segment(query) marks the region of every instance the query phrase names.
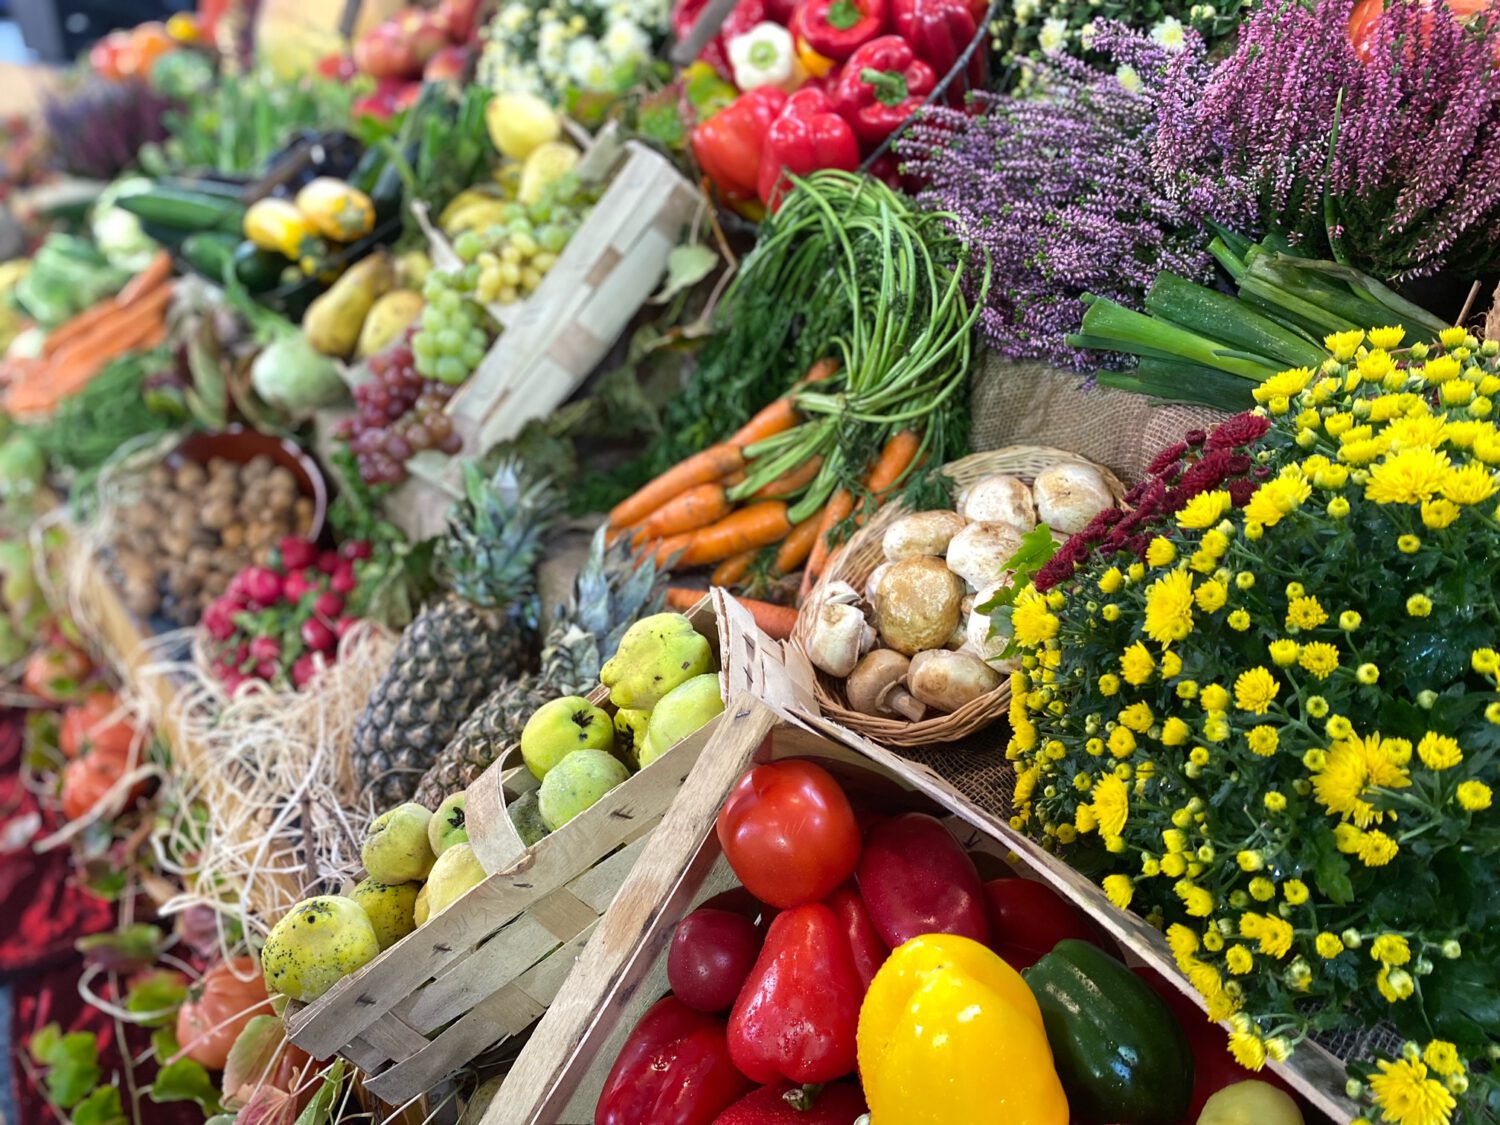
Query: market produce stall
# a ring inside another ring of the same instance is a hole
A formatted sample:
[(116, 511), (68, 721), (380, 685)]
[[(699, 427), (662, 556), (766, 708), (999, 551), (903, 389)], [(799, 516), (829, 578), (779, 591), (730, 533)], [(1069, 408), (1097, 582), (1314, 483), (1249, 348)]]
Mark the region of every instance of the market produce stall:
[(4, 901), (45, 871), (0, 964), (17, 972), (5, 1120), (310, 1125), (349, 1120), (537, 1125), (989, 1125), (1479, 1125), (1500, 1120), (1492, 860), (1500, 633), (1492, 585), (1500, 475), (1500, 8), (1453, 0), (1028, 5), (1001, 0), (628, 0), (614, 5), (447, 0), (342, 14), (218, 4), (108, 35), (53, 80), (38, 116), (4, 124), (0, 282), (0, 741)]

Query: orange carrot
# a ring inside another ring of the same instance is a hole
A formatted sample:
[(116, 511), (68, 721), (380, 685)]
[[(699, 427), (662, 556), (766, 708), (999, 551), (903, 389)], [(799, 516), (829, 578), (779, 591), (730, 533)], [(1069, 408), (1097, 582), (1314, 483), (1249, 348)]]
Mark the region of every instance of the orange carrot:
[(841, 363), (836, 359), (830, 358), (824, 358), (813, 363), (803, 378), (797, 385), (799, 387), (808, 383), (813, 383), (823, 381), (837, 372)]
[(637, 526), (634, 538), (636, 543), (663, 538), (706, 526), (728, 515), (732, 508), (722, 485), (715, 483), (696, 485), (668, 501)]
[[(736, 597), (736, 601), (751, 614), (759, 628), (774, 640), (785, 640), (790, 636), (797, 620), (797, 610), (791, 607), (778, 605), (760, 600)], [(691, 609), (704, 596), (704, 591), (689, 588), (669, 587), (666, 593), (666, 603), (669, 608), (682, 612)]]
[(114, 299), (102, 301), (60, 325), (46, 336), (41, 354), (46, 358), (54, 354), (64, 345), (88, 332), (94, 325), (118, 311), (119, 305)]
[(787, 504), (776, 501), (767, 501), (750, 505), (707, 527), (688, 533), (689, 543), (677, 565), (684, 568), (716, 563), (751, 548), (763, 547), (780, 541), (790, 532), (791, 526), (786, 516)]
[(783, 397), (775, 400), (760, 411), (727, 440), (727, 444), (741, 448), (757, 443), (793, 427), (798, 422), (795, 407), (790, 397)]
[(729, 488), (744, 482), (747, 478), (747, 474), (743, 468), (725, 475), (720, 482), (725, 488)]
[(670, 468), (611, 510), (609, 522), (612, 527), (621, 528), (634, 526), (644, 520), (665, 503), (695, 485), (713, 482), (743, 467), (744, 459), (741, 450), (727, 444), (720, 444), (705, 449)]
[(122, 306), (128, 306), (160, 286), (171, 276), (172, 262), (170, 254), (165, 250), (160, 250), (145, 267), (129, 281), (117, 296), (117, 302)]
[(802, 464), (772, 481), (753, 493), (751, 499), (782, 499), (790, 497), (812, 482), (821, 468), (822, 455), (815, 455)]
[(792, 572), (804, 563), (810, 554), (817, 539), (823, 513), (820, 510), (798, 524), (780, 545), (772, 565), (772, 574), (782, 576)]
[(921, 437), (912, 430), (902, 430), (893, 435), (887, 442), (866, 480), (866, 486), (871, 494), (882, 499), (909, 468), (921, 445)]
[(848, 517), (853, 507), (853, 496), (847, 489), (839, 489), (830, 498), (823, 510), (814, 545), (806, 562), (801, 592), (805, 596), (826, 565), (832, 546), (829, 536), (833, 528)]
[(715, 568), (710, 577), (710, 586), (730, 587), (739, 581), (749, 572), (760, 550), (752, 548), (726, 559)]
[(687, 532), (678, 534), (654, 541), (651, 545), (655, 553), (655, 562), (658, 567), (666, 567), (670, 564), (675, 567), (682, 566), (681, 561), (673, 562), (673, 556), (678, 555), (683, 552), (691, 545), (694, 533)]

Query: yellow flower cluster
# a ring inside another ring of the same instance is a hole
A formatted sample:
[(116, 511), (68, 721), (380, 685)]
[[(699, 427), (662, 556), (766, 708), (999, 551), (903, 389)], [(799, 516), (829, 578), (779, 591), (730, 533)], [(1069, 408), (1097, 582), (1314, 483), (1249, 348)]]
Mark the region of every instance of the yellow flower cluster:
[[(1087, 852), (1113, 905), (1160, 920), (1176, 962), (1216, 1018), (1235, 1021), (1229, 1047), (1247, 1067), (1284, 1056), (1307, 1032), (1299, 996), (1336, 1005), (1356, 1028), (1387, 1018), (1393, 1005), (1420, 1003), (1421, 978), (1462, 953), (1460, 923), (1385, 915), (1373, 934), (1364, 895), (1399, 896), (1403, 878), (1431, 882), (1435, 850), (1450, 846), (1454, 863), (1494, 864), (1496, 855), (1460, 853), (1455, 843), (1482, 825), (1482, 847), (1500, 851), (1500, 826), (1490, 822), (1500, 708), (1500, 615), (1490, 582), (1500, 537), (1500, 432), (1489, 418), (1500, 387), (1500, 350), (1457, 331), (1399, 353), (1403, 330), (1390, 328), (1329, 338), (1331, 359), (1318, 368), (1282, 372), (1254, 392), (1272, 427), (1257, 449), (1258, 484), (1238, 509), (1224, 487), (1198, 492), (1143, 527), (1142, 558), (1101, 560), (1045, 593), (1029, 588), (1016, 601), (1012, 621), (1023, 663), (1012, 677), (1010, 758), (1018, 771), (1012, 823), (1061, 853)], [(1447, 1125), (1469, 1072), (1453, 1045), (1435, 1041), (1419, 1057), (1382, 1064), (1361, 1090), (1382, 1121), (1408, 1125)]]

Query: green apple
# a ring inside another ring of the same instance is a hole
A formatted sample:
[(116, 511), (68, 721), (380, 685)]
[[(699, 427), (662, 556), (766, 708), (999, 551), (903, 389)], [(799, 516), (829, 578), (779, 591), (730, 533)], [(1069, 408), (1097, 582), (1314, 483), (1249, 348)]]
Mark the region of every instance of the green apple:
[(594, 804), (609, 791), (629, 778), (629, 773), (625, 766), (610, 754), (599, 750), (581, 750), (567, 756), (552, 769), (542, 781), (539, 791), (539, 805), (542, 819), (548, 830), (554, 831)]
[(486, 874), (469, 844), (460, 842), (445, 850), (434, 865), (426, 886), (429, 917), (434, 917), (445, 910), (470, 889), (485, 880)]
[(392, 884), (382, 883), (367, 877), (353, 888), (349, 897), (363, 908), (374, 930), (381, 950), (388, 948), (415, 929), (414, 906), (423, 884), (415, 882)]
[(358, 902), (342, 896), (320, 896), (301, 901), (275, 925), (262, 948), (261, 959), (267, 991), (309, 1003), (323, 995), (340, 979), (377, 957), (381, 947), (370, 919)]
[(407, 802), (382, 814), (371, 823), (360, 853), (366, 870), (372, 878), (384, 883), (399, 883), (425, 879), (435, 859), (428, 837), (428, 827), (432, 814), (420, 804)]
[(439, 856), (452, 844), (467, 842), (469, 838), (466, 828), (466, 791), (460, 791), (445, 798), (431, 818), (428, 825), (429, 844), (434, 856)]
[(587, 749), (610, 752), (614, 745), (614, 728), (610, 715), (581, 696), (568, 696), (545, 703), (528, 719), (521, 736), (521, 748), (524, 761), (534, 776), (540, 780), (564, 757), (574, 752)]
[(718, 674), (708, 673), (686, 681), (667, 694), (652, 711), (644, 745), (640, 753), (640, 765), (643, 769), (678, 743), (701, 728), (724, 709)]

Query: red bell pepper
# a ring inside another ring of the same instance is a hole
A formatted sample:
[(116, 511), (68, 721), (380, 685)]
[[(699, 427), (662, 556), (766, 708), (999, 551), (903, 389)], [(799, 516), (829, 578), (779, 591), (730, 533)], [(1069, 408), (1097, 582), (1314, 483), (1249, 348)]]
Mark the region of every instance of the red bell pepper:
[(917, 57), (910, 44), (898, 35), (885, 35), (870, 41), (851, 55), (839, 77), (833, 96), (835, 107), (851, 124), (865, 149), (874, 149), (921, 107), (936, 84), (936, 75), (931, 65)]
[(881, 939), (872, 922), (865, 904), (852, 884), (846, 884), (831, 895), (826, 903), (835, 915), (849, 941), (855, 967), (865, 991), (889, 954), (889, 949)]
[(759, 169), (759, 193), (761, 201), (773, 206), (773, 199), (780, 191), (784, 172), (804, 176), (816, 170), (830, 168), (852, 171), (858, 168), (860, 157), (858, 142), (849, 123), (836, 113), (828, 96), (818, 89), (802, 89), (789, 98), (781, 114), (766, 133)]
[(858, 888), (878, 934), (892, 950), (914, 937), (927, 934), (957, 934), (987, 945), (989, 936), (981, 881), (973, 861), (939, 820), (924, 813), (906, 813), (882, 822), (867, 835), (857, 874)]
[[(946, 77), (977, 35), (982, 17), (976, 17), (970, 0), (893, 0), (892, 17), (896, 32), (910, 43), (917, 55), (932, 66), (939, 81)], [(982, 44), (971, 56), (967, 69), (968, 89), (983, 89), (989, 75), (986, 45)], [(962, 105), (965, 86), (956, 79), (950, 88), (949, 104)]]
[(785, 910), (772, 922), (764, 947), (731, 1012), (728, 1027), (729, 1055), (741, 1072), (757, 1083), (827, 1083), (851, 1073), (856, 1066), (856, 1030), (864, 992), (849, 943), (833, 911), (819, 902)]
[[(732, 81), (733, 75), (727, 54), (727, 45), (729, 41), (769, 18), (784, 23), (784, 18), (775, 14), (772, 9), (783, 10), (787, 0), (740, 0), (724, 20), (719, 31), (699, 53), (698, 60), (709, 64), (727, 81)], [(678, 0), (673, 6), (670, 18), (674, 36), (679, 40), (687, 38), (708, 4), (708, 0)]]
[(606, 1080), (595, 1110), (594, 1125), (711, 1125), (715, 1118), (749, 1090), (752, 1084), (734, 1066), (728, 1048), (723, 1020), (692, 1009), (670, 995), (653, 1004), (630, 1034)]
[(860, 1086), (841, 1082), (821, 1087), (807, 1088), (787, 1083), (760, 1087), (732, 1105), (717, 1118), (712, 1125), (850, 1125), (868, 1109)]
[(882, 34), (888, 23), (887, 0), (800, 0), (794, 19), (797, 32), (817, 54), (833, 60), (848, 59), (857, 49)]
[(1023, 878), (1001, 878), (984, 884), (985, 905), (990, 928), (991, 948), (1017, 971), (1031, 967), (1064, 939), (1076, 939), (1090, 942), (1113, 955), (1117, 947), (1103, 928), (1047, 884)]
[(735, 101), (694, 128), (691, 139), (694, 154), (699, 164), (726, 200), (739, 201), (754, 199), (758, 191), (760, 166), (766, 138), (772, 125), (787, 103), (787, 94), (774, 87), (762, 87), (740, 95)]

